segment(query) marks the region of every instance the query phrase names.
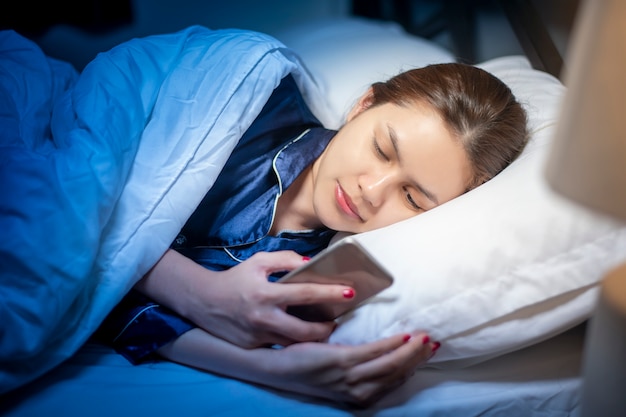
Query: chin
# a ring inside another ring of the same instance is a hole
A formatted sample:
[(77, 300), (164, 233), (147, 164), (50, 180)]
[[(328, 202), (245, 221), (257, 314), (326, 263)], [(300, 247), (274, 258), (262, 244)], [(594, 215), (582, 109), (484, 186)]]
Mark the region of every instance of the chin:
[(346, 222), (341, 222), (341, 224), (337, 224), (333, 225), (336, 227), (329, 227), (329, 228), (338, 232), (353, 234), (357, 233), (361, 233), (370, 230), (360, 227), (355, 227), (355, 225), (351, 225), (344, 223)]
[(335, 217), (333, 218), (321, 218), (322, 223), (329, 229), (339, 232), (354, 233), (358, 233), (354, 229), (354, 227), (350, 227), (346, 223), (341, 221)]

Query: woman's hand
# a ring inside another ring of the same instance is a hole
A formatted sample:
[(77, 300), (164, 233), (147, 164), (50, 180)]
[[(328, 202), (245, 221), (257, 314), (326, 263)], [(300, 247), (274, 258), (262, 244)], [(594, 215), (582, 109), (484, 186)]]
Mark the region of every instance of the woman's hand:
[(397, 335), (367, 344), (353, 346), (311, 342), (297, 343), (281, 349), (262, 348), (242, 349), (197, 328), (182, 335), (176, 340), (160, 349), (159, 353), (170, 360), (224, 375), (296, 393), (362, 406), (369, 405), (406, 381), (415, 371), (417, 367), (428, 360), (439, 346), (438, 342), (430, 342), (426, 334)]
[(275, 272), (293, 270), (307, 261), (294, 252), (288, 251), (256, 254), (246, 261), (226, 271), (220, 272), (210, 271), (171, 249), (161, 259), (151, 272), (134, 287), (187, 318), (206, 331), (239, 346), (249, 348), (277, 344), (285, 346), (295, 342), (326, 340), (335, 326), (334, 322), (315, 323), (303, 321), (284, 312), (287, 306), (330, 302), (348, 302), (354, 295), (353, 289), (340, 285), (302, 284), (279, 284), (266, 281), (268, 276)]
[(427, 334), (412, 335), (398, 335), (367, 344), (355, 346), (324, 344), (326, 343), (301, 343), (291, 345), (275, 353), (275, 361), (271, 361), (273, 385), (287, 390), (361, 406), (369, 405), (406, 381), (415, 371), (419, 365), (426, 362), (434, 353), (439, 346), (438, 342), (431, 343)]

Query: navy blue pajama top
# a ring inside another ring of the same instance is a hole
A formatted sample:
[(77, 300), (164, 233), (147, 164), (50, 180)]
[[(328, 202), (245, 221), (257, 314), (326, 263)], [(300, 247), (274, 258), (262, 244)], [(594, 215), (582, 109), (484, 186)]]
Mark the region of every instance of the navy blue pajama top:
[[(293, 250), (304, 256), (313, 256), (327, 246), (334, 234), (333, 230), (283, 231), (274, 236), (269, 235), (278, 197), (324, 150), (336, 132), (324, 128), (307, 107), (292, 77), (287, 75), (275, 90), (259, 115), (240, 140), (214, 184), (174, 241), (171, 247), (210, 270), (225, 270), (261, 251)], [(95, 339), (110, 345), (133, 363), (153, 358), (156, 350), (196, 326), (167, 308), (158, 304), (135, 290), (131, 290), (109, 315), (95, 334)]]

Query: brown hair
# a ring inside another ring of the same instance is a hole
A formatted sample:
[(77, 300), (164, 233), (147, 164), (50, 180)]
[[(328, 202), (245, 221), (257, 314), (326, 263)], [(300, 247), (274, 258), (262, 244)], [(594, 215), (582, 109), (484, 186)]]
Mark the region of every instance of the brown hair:
[(499, 79), (486, 71), (470, 65), (454, 63), (432, 65), (407, 71), (399, 74), (384, 82), (376, 83), (372, 86), (373, 94), (373, 106), (389, 103), (405, 106), (421, 101), (430, 104), (440, 115), (454, 136), (460, 140), (467, 154), (473, 169), (473, 177), (468, 185), (467, 191), (492, 178), (512, 162), (523, 150), (528, 140), (527, 119), (525, 111), (517, 101), (509, 88)]

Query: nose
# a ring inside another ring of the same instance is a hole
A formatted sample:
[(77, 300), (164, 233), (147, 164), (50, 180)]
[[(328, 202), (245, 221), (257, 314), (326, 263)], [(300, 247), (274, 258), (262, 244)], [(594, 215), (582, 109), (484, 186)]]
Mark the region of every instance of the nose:
[(390, 172), (376, 172), (378, 173), (373, 173), (362, 175), (359, 180), (359, 186), (361, 190), (363, 199), (374, 207), (379, 207), (385, 200), (390, 186), (394, 181), (395, 175)]

